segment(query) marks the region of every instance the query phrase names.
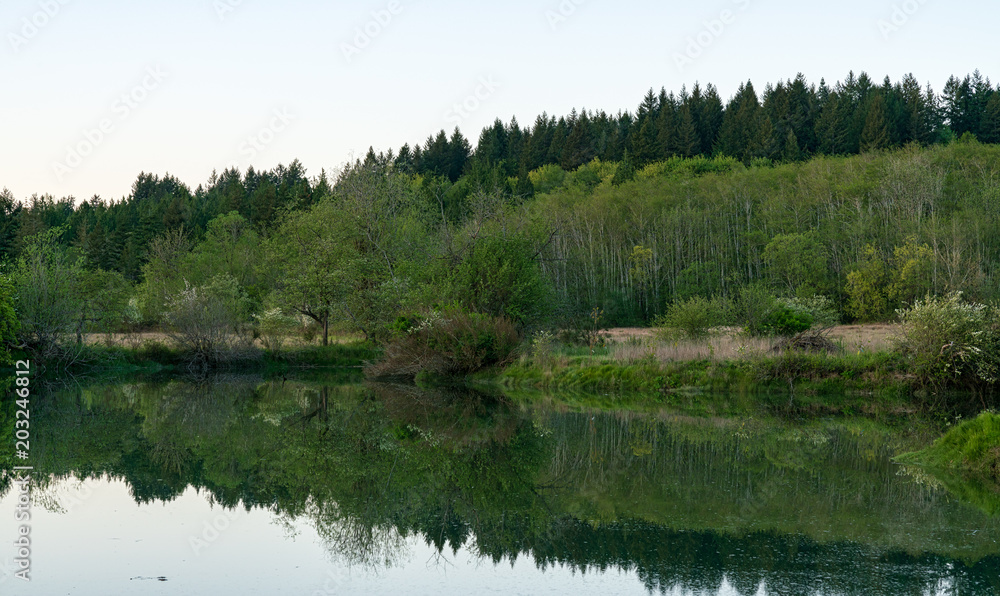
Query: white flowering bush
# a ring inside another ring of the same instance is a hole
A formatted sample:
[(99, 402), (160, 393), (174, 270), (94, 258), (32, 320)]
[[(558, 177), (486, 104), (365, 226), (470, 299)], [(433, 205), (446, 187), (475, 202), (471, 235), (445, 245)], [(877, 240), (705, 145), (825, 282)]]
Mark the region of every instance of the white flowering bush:
[(925, 382), (932, 384), (960, 381), (976, 383), (995, 383), (1000, 375), (1000, 318), (995, 307), (962, 301), (962, 294), (958, 292), (944, 297), (929, 297), (916, 301), (912, 307), (897, 311), (903, 326), (903, 331), (897, 347), (910, 362), (912, 372)]
[(278, 351), (282, 346), (285, 339), (299, 327), (299, 321), (294, 317), (286, 314), (279, 308), (275, 307), (255, 315), (259, 337), (265, 349), (272, 351)]

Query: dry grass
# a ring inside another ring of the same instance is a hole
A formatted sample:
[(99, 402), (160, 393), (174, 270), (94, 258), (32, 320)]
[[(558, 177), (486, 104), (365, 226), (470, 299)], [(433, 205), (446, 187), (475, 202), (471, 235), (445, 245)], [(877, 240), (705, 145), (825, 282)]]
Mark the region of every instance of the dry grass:
[[(104, 345), (128, 347), (133, 349), (150, 344), (161, 344), (173, 347), (177, 347), (169, 334), (164, 332), (144, 332), (131, 334), (112, 334), (109, 338), (108, 334), (84, 334), (84, 342), (88, 345)], [(299, 334), (284, 336), (282, 340), (282, 347), (294, 349), (312, 346), (319, 346), (323, 343), (321, 333), (312, 341), (307, 341)], [(352, 343), (362, 340), (363, 336), (359, 334), (335, 334), (331, 333), (329, 340), (331, 345)], [(259, 339), (254, 342), (257, 347), (264, 347), (262, 341)]]
[(717, 335), (702, 339), (662, 340), (651, 335), (639, 338), (631, 338), (612, 346), (611, 355), (614, 360), (621, 362), (633, 362), (653, 356), (656, 361), (665, 362), (704, 360), (720, 361), (737, 359), (763, 353), (771, 348), (773, 341), (768, 339), (747, 338), (731, 335)]
[[(756, 356), (770, 351), (777, 341), (773, 338), (746, 338), (739, 335), (738, 330), (721, 328), (708, 338), (692, 340), (666, 340), (658, 338), (651, 329), (629, 328), (609, 329), (606, 334), (611, 344), (611, 356), (614, 360), (625, 363), (638, 361), (652, 356), (658, 362), (670, 362), (704, 360), (722, 361)], [(827, 336), (847, 353), (889, 351), (893, 346), (893, 340), (899, 333), (899, 325), (878, 324), (838, 326), (830, 330)]]

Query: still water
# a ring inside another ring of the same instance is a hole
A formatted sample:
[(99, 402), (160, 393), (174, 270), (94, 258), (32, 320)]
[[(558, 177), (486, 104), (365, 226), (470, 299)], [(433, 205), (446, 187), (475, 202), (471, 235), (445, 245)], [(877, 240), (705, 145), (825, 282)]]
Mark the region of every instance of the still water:
[[(728, 418), (697, 418), (673, 412), (613, 413), (510, 404), (504, 396), (462, 391), (429, 391), (406, 386), (338, 384), (330, 380), (277, 381), (233, 376), (193, 382), (155, 381), (71, 385), (40, 392), (32, 402), (30, 523), (15, 522), (22, 497), (10, 456), (0, 454), (0, 594), (76, 595), (413, 594), (769, 594), (1000, 594), (1000, 499), (993, 491), (893, 465), (891, 457), (924, 444), (928, 433), (907, 422), (860, 419), (801, 419), (761, 412)], [(18, 534), (25, 525), (30, 533), (30, 583), (15, 577)], [(9, 443), (13, 407), (3, 402), (3, 444)]]

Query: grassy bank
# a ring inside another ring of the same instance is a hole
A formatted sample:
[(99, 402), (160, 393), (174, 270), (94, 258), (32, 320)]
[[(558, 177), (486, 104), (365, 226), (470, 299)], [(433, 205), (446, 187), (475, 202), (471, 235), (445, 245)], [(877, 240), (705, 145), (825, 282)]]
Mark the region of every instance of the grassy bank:
[[(46, 375), (93, 373), (102, 374), (153, 374), (177, 372), (187, 373), (193, 370), (236, 371), (251, 373), (278, 374), (289, 371), (304, 369), (350, 368), (359, 371), (363, 366), (380, 358), (381, 350), (367, 342), (355, 341), (324, 346), (314, 345), (295, 345), (274, 350), (254, 349), (234, 356), (207, 363), (192, 352), (163, 342), (151, 341), (134, 346), (89, 344), (61, 357), (44, 362), (34, 361), (37, 370)], [(15, 354), (16, 359), (31, 359), (28, 354)], [(0, 370), (1, 375), (12, 371)]]

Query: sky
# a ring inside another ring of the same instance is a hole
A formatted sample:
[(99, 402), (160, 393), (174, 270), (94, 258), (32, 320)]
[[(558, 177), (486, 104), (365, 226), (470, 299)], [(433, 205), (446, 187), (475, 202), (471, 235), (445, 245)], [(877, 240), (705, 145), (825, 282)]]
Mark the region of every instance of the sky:
[(446, 0), (379, 0), (348, 2), (300, 0), (6, 0), (0, 4), (0, 183), (22, 201), (36, 193), (120, 201), (140, 173), (171, 174), (194, 189), (225, 167), (267, 169), (299, 159), (311, 176), (334, 171), (372, 146), (378, 151), (423, 142), (438, 130), (459, 127), (474, 144), (481, 130), (498, 118), (530, 125), (538, 114), (567, 115), (573, 107), (607, 111), (634, 110), (649, 88), (677, 91), (698, 81), (716, 84), (725, 101), (748, 79), (758, 88), (803, 73), (810, 83), (841, 81), (849, 71), (866, 72), (877, 81), (910, 73), (939, 92), (950, 75), (964, 76), (978, 69), (995, 82), (1000, 81), (994, 29), (1000, 9), (994, 2), (958, 0), (840, 0), (836, 2), (777, 0), (712, 0), (704, 2), (617, 0), (510, 0), (501, 3)]

